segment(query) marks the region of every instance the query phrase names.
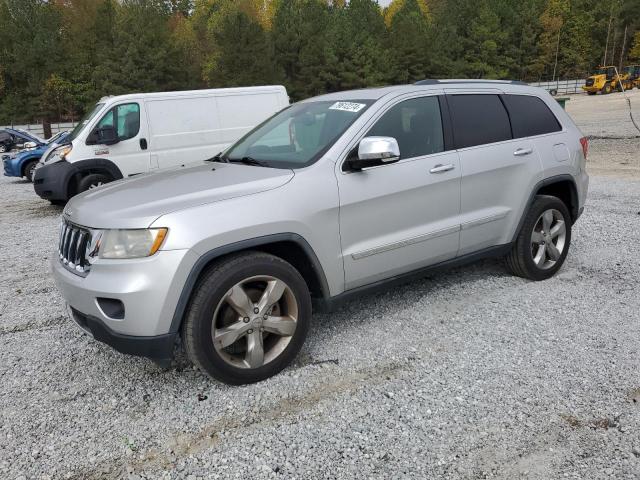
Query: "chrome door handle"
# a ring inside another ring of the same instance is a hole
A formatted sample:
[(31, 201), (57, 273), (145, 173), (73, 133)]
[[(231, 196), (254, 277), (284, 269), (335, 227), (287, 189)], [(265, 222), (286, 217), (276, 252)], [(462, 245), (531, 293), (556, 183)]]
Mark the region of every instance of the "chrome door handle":
[(533, 153), (533, 149), (529, 148), (525, 149), (523, 148), (519, 148), (512, 154), (515, 156), (525, 156), (530, 154)]
[(430, 169), (430, 173), (442, 173), (453, 170), (455, 168), (453, 164), (441, 165), (443, 164), (439, 164)]

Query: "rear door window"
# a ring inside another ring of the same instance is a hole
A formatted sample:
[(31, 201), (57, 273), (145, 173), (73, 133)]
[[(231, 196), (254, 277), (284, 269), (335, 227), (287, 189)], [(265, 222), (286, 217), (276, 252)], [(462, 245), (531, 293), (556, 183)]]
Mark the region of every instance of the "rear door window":
[(455, 144), (457, 149), (504, 141), (512, 139), (511, 128), (507, 112), (498, 95), (490, 94), (457, 94), (448, 96), (448, 101), (450, 106)]
[(521, 95), (511, 95), (509, 94), (502, 97), (510, 115), (514, 138), (520, 138), (539, 135), (561, 131), (562, 127), (555, 116), (543, 100), (535, 96)]

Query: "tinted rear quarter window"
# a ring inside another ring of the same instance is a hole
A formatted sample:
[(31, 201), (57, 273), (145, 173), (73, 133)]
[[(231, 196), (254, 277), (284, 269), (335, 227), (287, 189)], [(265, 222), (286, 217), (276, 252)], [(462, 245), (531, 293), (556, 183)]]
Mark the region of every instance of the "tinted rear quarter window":
[(506, 105), (510, 115), (514, 138), (519, 138), (545, 134), (560, 131), (562, 127), (555, 116), (543, 100), (535, 96), (521, 95), (511, 95), (509, 94), (502, 97)]
[(508, 140), (512, 139), (509, 117), (498, 95), (490, 94), (462, 94), (458, 95), (449, 95), (448, 100), (451, 112), (454, 140), (457, 148), (464, 148)]

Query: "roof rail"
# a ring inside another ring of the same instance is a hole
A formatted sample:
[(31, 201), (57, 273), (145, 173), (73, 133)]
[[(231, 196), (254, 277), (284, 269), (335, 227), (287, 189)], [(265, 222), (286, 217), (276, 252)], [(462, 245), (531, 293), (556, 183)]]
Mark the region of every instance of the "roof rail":
[(450, 79), (452, 80), (444, 79), (424, 79), (424, 80), (415, 81), (414, 85), (427, 85), (450, 84), (480, 83), (495, 84), (504, 84), (523, 85), (527, 85), (527, 83), (521, 81), (515, 80), (501, 80), (471, 79)]

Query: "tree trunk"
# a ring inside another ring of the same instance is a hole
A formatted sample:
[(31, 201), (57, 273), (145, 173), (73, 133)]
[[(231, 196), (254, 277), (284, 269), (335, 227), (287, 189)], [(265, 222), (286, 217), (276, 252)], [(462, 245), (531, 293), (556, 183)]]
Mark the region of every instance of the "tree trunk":
[(43, 123), (44, 138), (47, 139), (51, 137), (52, 136), (51, 125), (50, 121), (48, 120), (44, 120)]

